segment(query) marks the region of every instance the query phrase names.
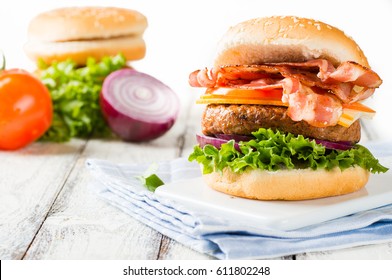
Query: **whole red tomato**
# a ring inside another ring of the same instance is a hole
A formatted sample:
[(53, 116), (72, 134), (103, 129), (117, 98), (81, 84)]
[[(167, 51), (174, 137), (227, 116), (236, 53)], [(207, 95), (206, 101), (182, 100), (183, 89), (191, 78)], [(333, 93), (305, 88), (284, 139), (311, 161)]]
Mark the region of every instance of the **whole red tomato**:
[(0, 72), (0, 149), (7, 150), (15, 150), (25, 146), (41, 137), (50, 126), (53, 114), (52, 103), (49, 92), (42, 82), (27, 72), (18, 69), (8, 70)]

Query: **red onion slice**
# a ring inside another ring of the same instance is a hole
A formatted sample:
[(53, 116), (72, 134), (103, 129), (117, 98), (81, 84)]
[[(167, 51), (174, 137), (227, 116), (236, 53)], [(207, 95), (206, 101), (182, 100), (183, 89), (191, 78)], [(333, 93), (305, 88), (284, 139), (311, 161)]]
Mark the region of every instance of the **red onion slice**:
[[(228, 142), (229, 140), (208, 136), (207, 136), (203, 134), (196, 134), (196, 138), (197, 142), (202, 148), (206, 145), (209, 144), (217, 148), (218, 149), (220, 149), (221, 145)], [(238, 143), (239, 142), (235, 142), (234, 146), (236, 150), (240, 151), (240, 149)]]
[[(243, 141), (249, 141), (255, 138), (249, 136), (235, 135), (227, 134), (229, 135), (222, 134), (218, 134), (214, 137), (208, 136), (201, 134), (196, 134), (196, 138), (198, 143), (203, 148), (206, 144), (210, 144), (219, 149), (220, 149), (221, 145), (231, 140), (235, 140), (235, 147), (239, 152), (240, 150), (238, 142)], [(332, 142), (324, 140), (314, 139), (317, 144), (322, 144), (326, 149), (343, 150), (347, 150), (352, 148), (354, 144), (348, 141)]]
[(165, 133), (172, 127), (176, 120), (179, 112), (180, 103), (177, 95), (165, 84), (153, 77), (147, 74), (139, 72), (133, 69), (121, 69), (110, 74), (104, 81), (100, 99), (102, 112), (106, 119), (111, 130), (123, 140), (136, 142), (153, 140), (161, 136)]
[(332, 142), (324, 140), (315, 139), (315, 143), (323, 145), (323, 146), (328, 149), (341, 150), (347, 150), (352, 148), (354, 144), (348, 141)]

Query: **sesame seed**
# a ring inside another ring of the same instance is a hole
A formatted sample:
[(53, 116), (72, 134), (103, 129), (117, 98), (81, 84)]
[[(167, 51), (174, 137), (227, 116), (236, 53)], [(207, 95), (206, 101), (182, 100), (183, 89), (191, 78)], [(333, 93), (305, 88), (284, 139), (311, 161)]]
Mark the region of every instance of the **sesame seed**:
[(116, 20), (119, 22), (123, 22), (125, 19), (125, 17), (121, 15), (117, 17), (116, 16)]
[(287, 29), (285, 27), (281, 27), (278, 32), (280, 33), (285, 31)]

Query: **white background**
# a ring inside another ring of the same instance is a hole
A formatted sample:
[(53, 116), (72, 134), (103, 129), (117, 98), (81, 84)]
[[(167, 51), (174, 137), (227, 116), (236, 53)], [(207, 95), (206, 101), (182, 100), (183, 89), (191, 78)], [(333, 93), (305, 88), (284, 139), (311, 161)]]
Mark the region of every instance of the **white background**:
[(33, 1), (21, 0), (1, 0), (0, 17), (0, 47), (6, 55), (8, 68), (16, 67), (31, 70), (35, 67), (28, 59), (23, 51), (23, 46), (27, 39), (26, 33), (28, 24), (32, 17), (39, 13), (56, 7), (89, 5), (126, 7), (140, 11), (147, 17), (149, 24), (144, 36), (147, 46), (147, 54), (143, 60), (131, 63), (136, 69), (154, 76), (173, 88), (183, 101), (196, 92), (188, 86), (187, 82), (189, 73), (197, 69), (211, 65), (216, 44), (228, 27), (241, 21), (256, 17), (271, 15), (293, 15), (314, 18), (335, 26), (343, 30), (359, 44), (368, 58), (370, 65), (381, 77), (384, 81), (383, 85), (367, 103), (378, 112), (372, 123), (381, 132), (379, 136), (386, 138), (392, 138), (392, 129), (390, 125), (392, 118), (392, 69), (392, 45), (391, 41), (392, 15), (392, 0), (321, 0), (268, 0), (225, 0), (221, 1), (207, 0), (154, 0), (123, 0), (97, 0), (93, 1), (71, 0), (37, 0)]
[[(149, 260), (115, 261), (69, 261), (65, 260), (61, 261), (53, 261), (44, 260), (40, 261), (5, 261), (2, 265), (4, 280), (24, 279), (35, 280), (53, 280), (86, 279), (103, 280), (134, 279), (171, 280), (202, 279), (206, 280), (213, 279), (266, 279), (270, 280), (293, 279), (312, 280), (349, 279), (371, 279), (375, 278), (382, 279), (386, 279), (385, 275), (390, 275), (390, 261), (386, 260), (379, 260), (375, 261), (367, 260), (360, 261), (348, 260), (340, 261), (322, 260), (309, 262), (309, 261), (252, 260), (223, 260), (217, 261), (201, 260), (167, 260), (153, 261)], [(123, 268), (127, 269), (129, 265), (133, 269), (143, 268), (154, 269), (162, 269), (165, 267), (169, 269), (176, 269), (180, 266), (185, 272), (188, 269), (206, 269), (208, 273), (206, 276), (172, 276), (123, 276)], [(230, 276), (217, 274), (219, 268), (242, 267), (269, 267), (269, 274), (255, 276), (243, 275)], [(384, 278), (380, 278), (383, 274)]]

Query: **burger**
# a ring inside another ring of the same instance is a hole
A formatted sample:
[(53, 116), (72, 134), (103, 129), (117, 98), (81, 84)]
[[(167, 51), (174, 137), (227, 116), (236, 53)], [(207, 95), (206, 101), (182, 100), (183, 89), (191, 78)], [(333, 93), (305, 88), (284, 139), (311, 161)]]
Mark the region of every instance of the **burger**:
[(386, 168), (363, 146), (358, 144), (361, 136), (360, 117), (374, 117), (375, 111), (361, 103), (371, 96), (382, 83), (380, 77), (372, 70), (364, 53), (354, 40), (337, 28), (314, 19), (286, 16), (276, 16), (248, 20), (231, 27), (224, 35), (218, 44), (216, 57), (211, 68), (206, 68), (192, 72), (189, 77), (190, 86), (207, 88), (196, 103), (206, 104), (201, 123), (201, 133), (197, 135), (198, 144), (190, 155), (189, 160), (198, 162), (201, 166), (206, 184), (216, 190), (230, 195), (259, 200), (305, 200), (346, 194), (360, 190), (367, 184), (370, 173), (387, 172)]
[(88, 57), (99, 60), (106, 56), (112, 56), (122, 53), (128, 61), (141, 59), (145, 56), (146, 48), (145, 43), (142, 36), (147, 26), (147, 20), (145, 16), (139, 12), (134, 10), (116, 7), (66, 7), (47, 11), (39, 14), (30, 21), (28, 28), (28, 40), (24, 47), (24, 49), (29, 58), (35, 61), (41, 60), (48, 65), (55, 61), (61, 61), (69, 59), (80, 65), (84, 65)]

